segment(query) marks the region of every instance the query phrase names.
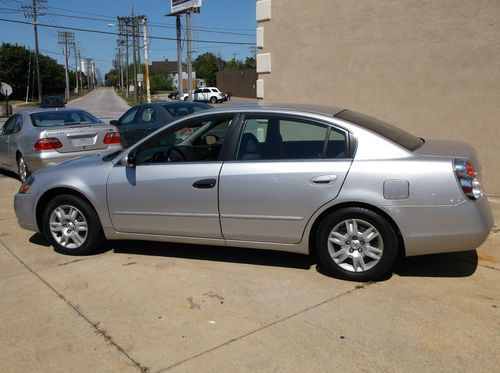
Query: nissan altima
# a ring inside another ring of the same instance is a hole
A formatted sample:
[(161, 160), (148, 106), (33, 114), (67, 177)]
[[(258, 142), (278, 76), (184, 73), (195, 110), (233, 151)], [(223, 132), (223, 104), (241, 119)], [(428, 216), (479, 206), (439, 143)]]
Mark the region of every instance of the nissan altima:
[(480, 170), (474, 149), (465, 143), (418, 138), (396, 127), (354, 111), (329, 107), (249, 105), (226, 107), (195, 113), (164, 126), (128, 149), (109, 154), (92, 155), (64, 162), (36, 172), (24, 182), (15, 198), (15, 209), (19, 224), (26, 229), (42, 232), (58, 252), (66, 254), (88, 254), (99, 248), (104, 239), (137, 239), (227, 246), (277, 250), (316, 255), (324, 270), (337, 277), (358, 281), (374, 280), (390, 272), (397, 257), (469, 250), (476, 248), (486, 240), (492, 226), (492, 214), (481, 185)]

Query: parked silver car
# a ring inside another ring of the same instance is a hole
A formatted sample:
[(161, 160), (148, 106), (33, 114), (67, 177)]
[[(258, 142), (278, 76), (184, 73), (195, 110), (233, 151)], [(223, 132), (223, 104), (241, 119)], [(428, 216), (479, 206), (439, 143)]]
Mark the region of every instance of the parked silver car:
[(306, 254), (315, 252), (323, 269), (336, 276), (361, 281), (376, 279), (390, 271), (399, 253), (409, 256), (475, 249), (486, 239), (492, 226), (491, 210), (481, 188), (478, 163), (473, 149), (467, 144), (451, 141), (423, 140), (381, 121), (352, 111), (333, 108), (296, 106), (280, 107), (252, 105), (226, 107), (193, 114), (167, 125), (126, 150), (105, 156), (95, 155), (65, 162), (33, 174), (22, 186), (15, 198), (15, 209), (19, 223), (23, 228), (43, 232), (58, 252), (69, 254), (85, 254), (97, 249), (104, 239), (139, 239), (279, 250)]
[(88, 112), (78, 109), (34, 109), (20, 112), (11, 116), (0, 130), (0, 167), (18, 173), (22, 182), (32, 172), (48, 165), (79, 156), (86, 155), (106, 150), (113, 151), (121, 149), (119, 133), (116, 128), (103, 122)]

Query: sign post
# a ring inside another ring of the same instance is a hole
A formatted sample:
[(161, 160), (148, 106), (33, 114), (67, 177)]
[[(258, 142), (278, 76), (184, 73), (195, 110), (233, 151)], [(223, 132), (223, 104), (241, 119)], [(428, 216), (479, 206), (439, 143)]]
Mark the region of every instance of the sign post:
[(8, 102), (8, 98), (12, 93), (13, 91), (11, 86), (6, 83), (2, 83), (4, 82), (0, 83), (0, 92), (5, 98), (5, 115), (8, 116), (10, 115), (9, 105)]

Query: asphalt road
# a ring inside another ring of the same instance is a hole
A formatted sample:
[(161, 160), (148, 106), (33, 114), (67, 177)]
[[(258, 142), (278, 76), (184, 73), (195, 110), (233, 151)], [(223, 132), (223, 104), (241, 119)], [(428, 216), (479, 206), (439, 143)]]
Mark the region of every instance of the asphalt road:
[(115, 93), (114, 88), (100, 87), (84, 96), (68, 102), (67, 107), (80, 108), (88, 111), (107, 122), (113, 119), (118, 119), (125, 111), (129, 109), (129, 105)]

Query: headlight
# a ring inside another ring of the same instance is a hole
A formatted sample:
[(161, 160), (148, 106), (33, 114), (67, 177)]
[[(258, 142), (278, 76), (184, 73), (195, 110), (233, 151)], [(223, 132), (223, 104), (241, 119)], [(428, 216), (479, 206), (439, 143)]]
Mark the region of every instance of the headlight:
[(36, 179), (32, 176), (29, 176), (21, 186), (19, 190), (19, 193), (23, 194), (27, 192), (28, 191), (35, 180)]

